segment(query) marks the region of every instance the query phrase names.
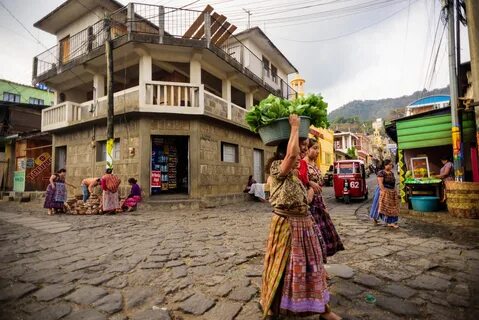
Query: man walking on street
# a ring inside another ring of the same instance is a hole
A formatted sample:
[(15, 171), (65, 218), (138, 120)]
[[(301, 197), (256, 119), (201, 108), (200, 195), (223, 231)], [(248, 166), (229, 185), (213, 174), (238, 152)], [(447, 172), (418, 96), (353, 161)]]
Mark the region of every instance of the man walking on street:
[(94, 187), (100, 184), (101, 180), (101, 179), (97, 177), (92, 177), (94, 178), (86, 178), (82, 180), (81, 185), (83, 196), (83, 201), (86, 202), (89, 198), (91, 193), (93, 193), (94, 189)]

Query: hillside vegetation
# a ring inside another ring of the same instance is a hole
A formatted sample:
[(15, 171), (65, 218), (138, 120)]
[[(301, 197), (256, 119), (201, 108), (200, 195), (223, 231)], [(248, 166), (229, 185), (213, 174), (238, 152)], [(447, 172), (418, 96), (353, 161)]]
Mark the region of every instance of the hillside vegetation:
[(388, 120), (402, 116), (405, 107), (416, 100), (426, 96), (442, 94), (449, 94), (449, 87), (444, 87), (446, 88), (435, 89), (431, 91), (426, 90), (414, 92), (413, 94), (396, 98), (390, 98), (375, 100), (354, 100), (332, 111), (328, 116), (328, 118), (331, 124), (336, 123), (347, 122), (348, 119), (356, 118), (363, 122), (373, 121), (378, 118), (383, 118), (384, 120)]

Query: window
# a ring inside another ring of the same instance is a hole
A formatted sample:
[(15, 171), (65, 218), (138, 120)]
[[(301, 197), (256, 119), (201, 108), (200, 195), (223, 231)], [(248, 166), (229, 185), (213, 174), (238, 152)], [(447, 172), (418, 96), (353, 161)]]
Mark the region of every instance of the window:
[(4, 92), (3, 95), (3, 101), (14, 102), (20, 102), (20, 95), (7, 92)]
[(29, 99), (29, 103), (31, 104), (38, 105), (44, 105), (44, 101), (43, 99), (39, 99), (30, 97)]
[(271, 64), (271, 74), (273, 82), (276, 83), (278, 82), (277, 69), (274, 65)]
[(226, 162), (235, 163), (239, 162), (238, 159), (238, 146), (239, 145), (222, 142), (221, 145), (221, 161)]
[(263, 56), (262, 59), (263, 63), (263, 67), (265, 71), (265, 74), (268, 78), (270, 74), (270, 63), (268, 59)]
[[(106, 161), (106, 140), (102, 140), (104, 141), (98, 141), (96, 145), (96, 152), (97, 150), (96, 159), (97, 162)], [(120, 160), (120, 139), (115, 139), (114, 142), (112, 154), (113, 160)]]

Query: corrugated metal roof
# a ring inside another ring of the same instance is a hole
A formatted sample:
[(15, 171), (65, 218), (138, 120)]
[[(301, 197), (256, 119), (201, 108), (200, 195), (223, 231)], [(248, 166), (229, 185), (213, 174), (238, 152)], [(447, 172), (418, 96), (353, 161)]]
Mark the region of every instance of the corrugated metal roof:
[(448, 102), (450, 101), (450, 96), (448, 95), (432, 95), (434, 96), (430, 96), (419, 99), (409, 104), (408, 106), (414, 106), (421, 105), (434, 104)]

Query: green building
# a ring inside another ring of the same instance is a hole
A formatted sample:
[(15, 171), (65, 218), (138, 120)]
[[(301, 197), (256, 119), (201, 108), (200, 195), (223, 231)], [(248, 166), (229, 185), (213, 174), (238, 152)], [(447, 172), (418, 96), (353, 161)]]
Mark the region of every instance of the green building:
[(53, 101), (54, 95), (50, 92), (44, 89), (34, 87), (13, 82), (6, 80), (0, 79), (0, 101), (7, 102), (27, 104), (34, 105), (42, 105), (49, 106), (53, 105)]

